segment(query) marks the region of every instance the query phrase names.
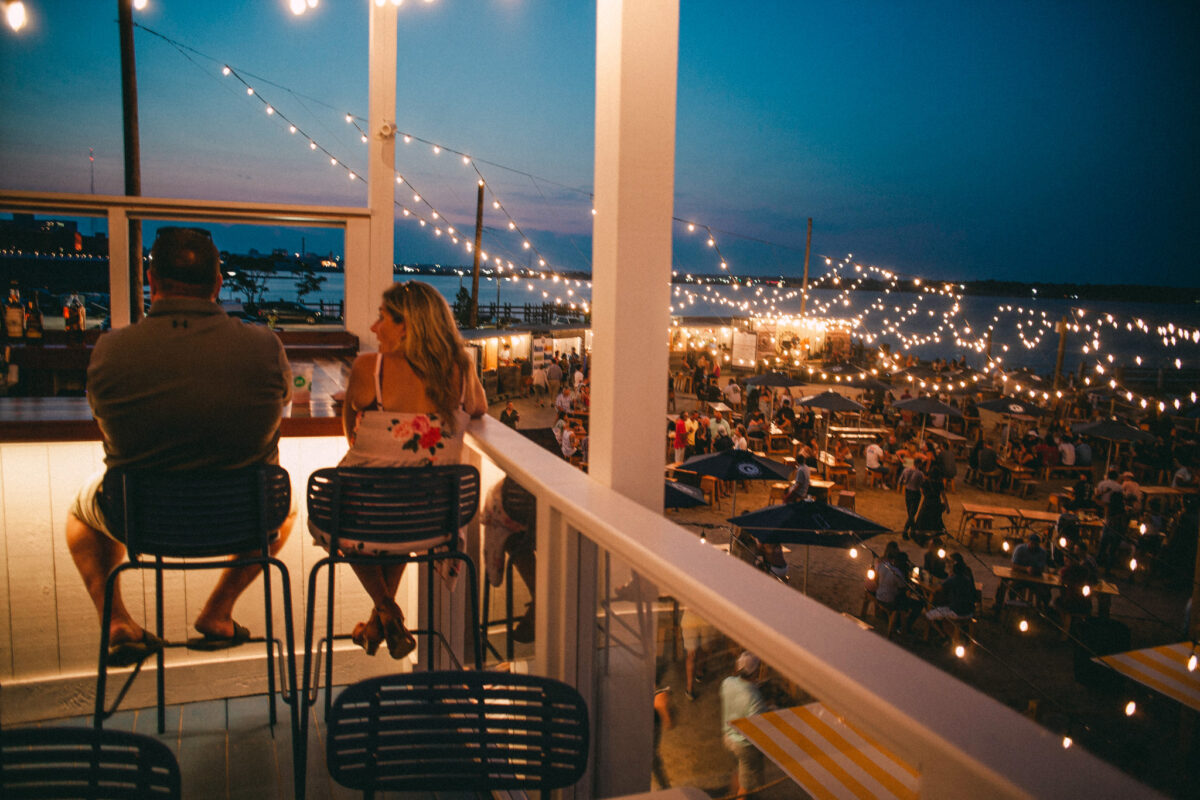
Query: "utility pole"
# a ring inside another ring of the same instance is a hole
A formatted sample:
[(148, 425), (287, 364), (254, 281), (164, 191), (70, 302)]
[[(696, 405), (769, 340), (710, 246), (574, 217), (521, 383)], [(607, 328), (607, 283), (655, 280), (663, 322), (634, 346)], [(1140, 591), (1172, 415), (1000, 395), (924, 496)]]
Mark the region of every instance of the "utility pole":
[(1060, 388), (1062, 381), (1062, 369), (1065, 353), (1068, 318), (1064, 315), (1062, 319), (1056, 324), (1056, 329), (1059, 334), (1059, 338), (1054, 375), (1054, 381), (1053, 386), (1055, 390)]
[[(136, 74), (132, 18), (132, 0), (117, 0), (120, 42), (124, 136), (125, 174), (125, 196), (135, 197), (141, 195), (140, 169), (140, 153)], [(130, 320), (133, 324), (143, 317), (142, 227), (140, 219), (129, 220), (129, 267)]]
[(478, 182), (476, 218), (473, 254), (473, 263), (472, 284), (469, 319), (469, 325), (472, 329), (478, 327), (478, 301), (480, 266), (480, 257), (482, 230), (484, 195), (485, 184), (481, 178)]
[(802, 288), (802, 297), (800, 309), (800, 316), (804, 317), (807, 295), (807, 287), (809, 267), (809, 262), (811, 246), (812, 229), (813, 219), (808, 217), (807, 222), (806, 244)]

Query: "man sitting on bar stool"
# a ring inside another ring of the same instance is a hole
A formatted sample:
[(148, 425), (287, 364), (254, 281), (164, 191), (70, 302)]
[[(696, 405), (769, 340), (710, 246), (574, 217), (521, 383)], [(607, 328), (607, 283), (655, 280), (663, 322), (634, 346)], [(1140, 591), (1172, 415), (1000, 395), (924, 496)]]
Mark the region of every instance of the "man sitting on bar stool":
[[(152, 305), (144, 321), (104, 334), (96, 343), (87, 372), (87, 398), (103, 435), (106, 467), (145, 470), (231, 469), (259, 463), (278, 463), (279, 426), (284, 407), (290, 398), (291, 372), (282, 344), (271, 331), (232, 319), (216, 302), (221, 285), (219, 253), (206, 229), (164, 227), (158, 231), (147, 270)], [(102, 489), (103, 469), (80, 490), (67, 516), (66, 534), (69, 550), (98, 612), (102, 613), (106, 578), (125, 558), (125, 548), (108, 526)], [(249, 640), (249, 631), (232, 620), (233, 604), (260, 572), (258, 565), (224, 570), (193, 625), (201, 636), (189, 641), (189, 647), (211, 650), (229, 647)], [(119, 667), (137, 663), (161, 649), (164, 643), (136, 623), (120, 598), (119, 587), (114, 596), (108, 664)], [(293, 519), (290, 514), (272, 545), (273, 553), (285, 542)]]

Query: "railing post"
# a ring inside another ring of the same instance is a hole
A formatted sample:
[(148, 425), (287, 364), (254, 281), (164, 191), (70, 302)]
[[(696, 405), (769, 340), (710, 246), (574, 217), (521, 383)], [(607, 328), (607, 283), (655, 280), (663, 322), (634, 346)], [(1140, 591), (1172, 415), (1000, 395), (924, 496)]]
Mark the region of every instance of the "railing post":
[(129, 248), (130, 235), (128, 211), (123, 207), (109, 206), (107, 218), (109, 237), (109, 263), (110, 325), (114, 329), (129, 325), (131, 318), (131, 306), (129, 270), (130, 253)]

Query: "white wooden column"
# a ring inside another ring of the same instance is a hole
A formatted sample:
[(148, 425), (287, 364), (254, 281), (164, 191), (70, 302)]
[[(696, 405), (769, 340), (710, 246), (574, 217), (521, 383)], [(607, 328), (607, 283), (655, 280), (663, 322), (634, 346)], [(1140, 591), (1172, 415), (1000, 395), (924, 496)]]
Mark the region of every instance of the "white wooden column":
[(364, 259), (361, 243), (350, 242), (355, 230), (347, 230), (345, 281), (345, 323), (347, 330), (357, 335), (362, 349), (373, 350), (375, 340), (369, 329), (375, 318), (382, 293), (393, 281), (395, 207), (394, 202), (395, 141), (395, 115), (397, 68), (397, 7), (388, 2), (380, 6), (369, 2), (369, 81), (368, 166), (367, 173), (368, 207), (371, 215), (368, 248)]
[[(646, 507), (662, 510), (664, 438), (671, 264), (678, 20), (678, 0), (597, 0), (595, 162), (595, 200), (592, 309), (593, 350), (589, 472), (591, 476)], [(595, 796), (605, 797), (649, 790), (651, 759), (653, 677), (655, 650), (653, 622), (640, 632), (641, 641), (605, 654), (603, 661), (581, 665), (579, 678), (594, 674), (596, 688)], [(613, 587), (623, 582), (629, 570), (614, 564), (611, 579)]]

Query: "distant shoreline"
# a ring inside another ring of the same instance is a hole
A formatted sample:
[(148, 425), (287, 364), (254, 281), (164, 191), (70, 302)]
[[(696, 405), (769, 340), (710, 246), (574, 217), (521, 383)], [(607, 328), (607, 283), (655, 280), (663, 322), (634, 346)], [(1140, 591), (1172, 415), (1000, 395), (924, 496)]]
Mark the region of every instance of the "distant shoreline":
[[(868, 291), (910, 293), (920, 292), (931, 286), (954, 286), (966, 296), (1149, 303), (1154, 304), (1200, 304), (1200, 287), (1178, 287), (1137, 284), (1087, 284), (1038, 281), (1005, 281), (992, 279), (960, 281), (926, 278), (918, 280), (905, 275), (894, 284), (871, 278), (855, 278), (856, 289)], [(56, 269), (68, 274), (54, 276), (71, 285), (70, 289), (101, 290), (90, 286), (91, 282), (106, 283), (108, 258), (100, 255), (82, 258), (47, 253), (36, 256), (0, 252), (0, 281), (17, 280), (23, 284), (44, 285), (41, 264), (47, 261), (56, 261)], [(714, 285), (773, 286), (798, 290), (803, 282), (801, 276), (713, 274), (674, 275), (671, 282), (676, 285)], [(398, 275), (432, 275), (446, 277), (470, 277), (472, 267), (435, 264), (398, 264), (393, 271)], [(288, 273), (310, 269), (316, 273), (342, 273), (342, 269), (293, 263), (276, 259), (264, 272)], [(564, 279), (591, 282), (592, 273), (575, 270), (554, 272)], [(485, 277), (494, 277), (492, 271), (485, 267), (480, 273)], [(819, 289), (836, 291), (838, 287), (822, 284)], [(272, 262), (271, 257), (255, 256), (263, 262)], [(518, 267), (518, 272), (534, 273)], [(820, 277), (814, 275), (810, 284)]]

